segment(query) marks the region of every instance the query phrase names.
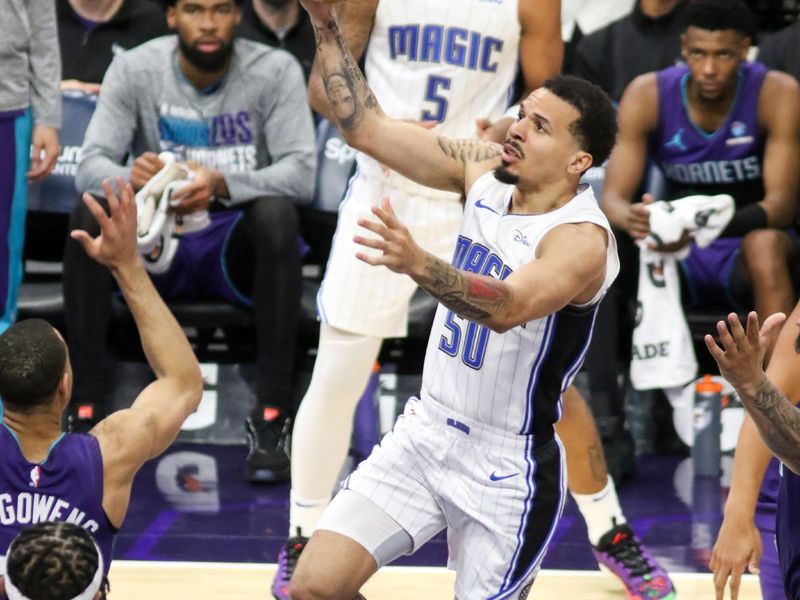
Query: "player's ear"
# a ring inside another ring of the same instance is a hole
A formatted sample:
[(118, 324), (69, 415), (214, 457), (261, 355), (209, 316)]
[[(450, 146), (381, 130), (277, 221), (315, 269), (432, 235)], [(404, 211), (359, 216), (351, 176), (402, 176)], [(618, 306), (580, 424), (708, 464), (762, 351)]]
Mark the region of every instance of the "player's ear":
[(568, 164), (567, 171), (570, 175), (580, 175), (591, 167), (593, 160), (592, 156), (587, 152), (581, 150), (572, 155)]

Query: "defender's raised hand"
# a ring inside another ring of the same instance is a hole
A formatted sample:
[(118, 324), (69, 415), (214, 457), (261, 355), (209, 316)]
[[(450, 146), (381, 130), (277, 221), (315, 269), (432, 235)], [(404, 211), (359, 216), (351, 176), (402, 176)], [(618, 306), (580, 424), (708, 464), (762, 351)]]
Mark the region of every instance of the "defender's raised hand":
[(716, 324), (721, 346), (717, 343), (711, 335), (706, 335), (704, 340), (712, 356), (718, 364), (722, 375), (735, 389), (751, 392), (760, 382), (763, 375), (763, 363), (768, 349), (786, 318), (784, 313), (771, 314), (759, 328), (758, 316), (754, 310), (748, 314), (746, 331), (742, 326), (737, 315), (733, 312), (728, 315), (727, 323), (721, 320)]
[(90, 194), (84, 193), (83, 200), (97, 221), (100, 227), (100, 235), (94, 238), (83, 230), (75, 230), (70, 233), (71, 237), (79, 242), (89, 256), (113, 270), (126, 265), (134, 264), (139, 260), (136, 241), (136, 207), (133, 188), (130, 183), (126, 184), (121, 178), (116, 177), (117, 194), (107, 178), (102, 184), (109, 210), (107, 214), (104, 209)]

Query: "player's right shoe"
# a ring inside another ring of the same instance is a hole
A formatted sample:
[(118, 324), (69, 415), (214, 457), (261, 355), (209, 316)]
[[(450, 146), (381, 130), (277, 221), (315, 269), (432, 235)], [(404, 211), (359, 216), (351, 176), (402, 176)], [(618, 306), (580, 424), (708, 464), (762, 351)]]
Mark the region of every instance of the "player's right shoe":
[(290, 476), (290, 454), (289, 442), (291, 431), (291, 419), (283, 413), (274, 408), (268, 407), (263, 409), (263, 415), (249, 416), (246, 422), (246, 431), (248, 443), (248, 454), (246, 458), (246, 475), (248, 480), (254, 482), (276, 482), (288, 480)]
[(289, 591), (289, 585), (300, 555), (308, 542), (308, 538), (301, 535), (298, 527), (297, 536), (288, 539), (284, 546), (280, 551), (278, 557), (276, 574), (272, 586), (272, 591), (273, 597), (277, 600), (290, 600)]
[(625, 588), (626, 595), (629, 600), (674, 600), (676, 596), (675, 588), (667, 573), (644, 546), (627, 524), (616, 525), (600, 538), (597, 546), (591, 549), (601, 568), (607, 569), (621, 580)]

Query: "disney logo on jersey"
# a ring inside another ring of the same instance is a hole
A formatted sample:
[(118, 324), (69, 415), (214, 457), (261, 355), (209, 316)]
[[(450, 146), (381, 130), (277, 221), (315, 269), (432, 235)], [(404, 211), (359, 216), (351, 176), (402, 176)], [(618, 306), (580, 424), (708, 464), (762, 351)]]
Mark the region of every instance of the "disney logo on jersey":
[(515, 230), (513, 238), (514, 241), (522, 244), (529, 248), (531, 245), (527, 237), (519, 230)]
[(463, 28), (434, 24), (410, 24), (389, 26), (388, 31), (390, 58), (395, 61), (403, 58), (409, 62), (443, 63), (448, 65), (491, 73), (497, 72), (499, 55), (503, 49), (504, 41), (491, 36), (485, 36), (477, 31), (469, 31)]
[(41, 468), (38, 464), (31, 469), (30, 474), (30, 481), (29, 486), (34, 488), (38, 488), (41, 478)]
[(736, 121), (731, 124), (729, 129), (731, 137), (728, 138), (725, 143), (730, 146), (751, 143), (755, 140), (752, 135), (747, 135), (748, 131), (747, 124), (741, 121)]

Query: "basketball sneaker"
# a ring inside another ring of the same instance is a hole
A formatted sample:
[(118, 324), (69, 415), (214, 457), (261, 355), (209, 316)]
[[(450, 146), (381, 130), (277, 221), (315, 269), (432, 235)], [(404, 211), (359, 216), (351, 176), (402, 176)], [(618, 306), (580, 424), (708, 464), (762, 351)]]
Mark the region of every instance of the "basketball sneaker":
[(673, 600), (676, 596), (675, 589), (667, 573), (644, 546), (627, 524), (617, 525), (615, 521), (615, 526), (601, 537), (597, 546), (592, 548), (593, 553), (601, 568), (609, 570), (623, 582), (628, 600)]
[(272, 591), (273, 597), (277, 600), (290, 600), (289, 591), (289, 585), (300, 555), (308, 542), (308, 538), (301, 535), (298, 527), (296, 536), (288, 539), (284, 546), (280, 551), (278, 557), (276, 574), (272, 586)]
[(291, 428), (291, 419), (274, 407), (265, 407), (262, 414), (256, 416), (252, 415), (246, 420), (246, 430), (249, 449), (246, 461), (246, 473), (248, 481), (257, 482), (276, 482), (288, 480), (290, 476), (290, 464), (289, 447)]

